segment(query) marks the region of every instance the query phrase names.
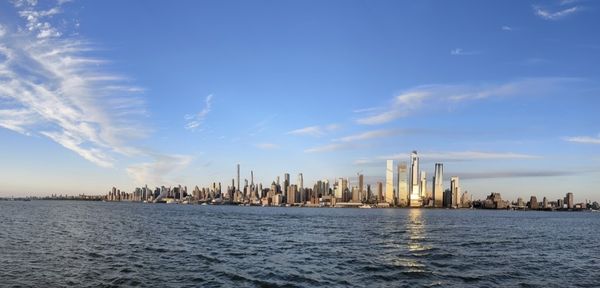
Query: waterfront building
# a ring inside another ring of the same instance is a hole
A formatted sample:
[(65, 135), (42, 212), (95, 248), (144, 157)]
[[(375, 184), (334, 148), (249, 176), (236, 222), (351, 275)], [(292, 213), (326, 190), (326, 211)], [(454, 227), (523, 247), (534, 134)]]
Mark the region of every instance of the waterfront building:
[(459, 177), (457, 176), (452, 176), (451, 179), (451, 192), (452, 194), (451, 207), (458, 207), (459, 203), (460, 192)]
[(289, 173), (285, 173), (284, 176), (284, 180), (283, 193), (287, 193), (288, 189), (288, 188), (290, 185), (290, 177)]
[(393, 178), (393, 171), (394, 167), (393, 164), (393, 160), (387, 160), (386, 171), (386, 185), (385, 198), (385, 202), (389, 203), (390, 205), (394, 205), (394, 201)]
[(572, 209), (574, 208), (574, 204), (573, 193), (570, 193), (570, 192), (566, 194), (565, 200), (565, 204), (566, 204), (568, 209)]
[(381, 182), (377, 182), (377, 202), (383, 202), (383, 183)]
[(427, 182), (426, 173), (425, 171), (421, 171), (420, 178), (420, 195), (421, 199), (424, 199), (424, 203), (427, 205), (430, 199), (430, 198), (427, 191)]
[(441, 163), (436, 163), (435, 166), (435, 170), (433, 180), (433, 195), (434, 207), (440, 208), (443, 207), (443, 164)]
[(539, 209), (539, 203), (537, 201), (537, 197), (535, 196), (531, 196), (530, 200), (529, 207), (531, 210), (535, 210)]
[(359, 199), (362, 200), (368, 197), (365, 197), (364, 188), (364, 178), (363, 174), (359, 174), (358, 176), (359, 188), (358, 186)]
[(421, 198), (419, 184), (420, 184), (419, 173), (419, 158), (416, 151), (411, 152), (411, 163), (409, 183), (410, 187), (410, 194), (409, 199), (411, 207), (420, 207), (422, 204), (422, 200)]
[(238, 162), (237, 167), (237, 183), (238, 187), (234, 186), (236, 191), (240, 191), (241, 187), (240, 178), (240, 165)]
[(398, 172), (397, 170), (398, 178), (398, 186), (397, 190), (398, 194), (398, 205), (402, 207), (405, 207), (409, 205), (408, 185), (407, 172), (407, 163), (405, 162), (401, 162), (398, 166)]

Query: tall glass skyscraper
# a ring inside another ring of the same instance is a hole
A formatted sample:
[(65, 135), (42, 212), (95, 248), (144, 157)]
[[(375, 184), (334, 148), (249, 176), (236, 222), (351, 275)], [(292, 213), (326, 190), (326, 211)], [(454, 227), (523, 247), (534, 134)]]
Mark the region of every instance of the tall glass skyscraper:
[(443, 183), (443, 164), (441, 163), (436, 163), (435, 168), (433, 180), (433, 195), (434, 207), (438, 207), (439, 208), (443, 207), (443, 190), (444, 192)]
[(420, 190), (419, 167), (419, 158), (416, 151), (412, 151), (411, 156), (410, 181), (410, 207), (420, 207), (422, 204), (422, 200), (420, 194)]
[(386, 175), (386, 183), (385, 198), (385, 202), (389, 203), (390, 205), (394, 205), (394, 201), (393, 178), (393, 171), (394, 167), (393, 164), (393, 160), (387, 160)]
[(409, 202), (408, 186), (407, 171), (407, 163), (405, 162), (401, 162), (398, 166), (398, 172), (397, 170), (398, 178), (398, 201), (399, 206), (405, 207), (408, 206)]

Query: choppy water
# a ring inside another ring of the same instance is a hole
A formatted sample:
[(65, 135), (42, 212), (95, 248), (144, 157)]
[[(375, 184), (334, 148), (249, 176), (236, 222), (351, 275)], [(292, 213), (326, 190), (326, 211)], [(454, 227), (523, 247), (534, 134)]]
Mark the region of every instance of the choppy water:
[(203, 286), (301, 286), (413, 287), (418, 286), (518, 286), (533, 287), (600, 286), (600, 213), (480, 211), (393, 209), (331, 209), (247, 207), (53, 201), (12, 202), (0, 201), (0, 287), (29, 286), (44, 287), (67, 286), (85, 287), (112, 286), (192, 287)]

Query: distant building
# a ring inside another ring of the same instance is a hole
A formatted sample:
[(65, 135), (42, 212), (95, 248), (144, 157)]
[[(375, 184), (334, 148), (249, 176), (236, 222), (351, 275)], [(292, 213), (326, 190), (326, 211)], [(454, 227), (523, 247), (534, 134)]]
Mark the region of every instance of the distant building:
[(386, 183), (385, 198), (385, 202), (389, 203), (390, 205), (394, 205), (394, 200), (393, 179), (393, 168), (394, 170), (393, 160), (387, 160), (386, 171)]
[(451, 190), (452, 196), (451, 203), (451, 207), (458, 207), (458, 206), (460, 199), (460, 192), (459, 177), (457, 176), (452, 176), (451, 179)]
[(441, 163), (436, 163), (435, 166), (435, 170), (433, 180), (433, 195), (434, 207), (439, 207), (437, 208), (443, 207), (443, 173), (443, 164)]
[(401, 162), (398, 166), (398, 172), (397, 170), (398, 178), (398, 205), (402, 207), (404, 207), (408, 206), (409, 202), (408, 186), (407, 171), (407, 163), (405, 162)]
[(539, 203), (537, 201), (537, 197), (535, 196), (531, 196), (529, 204), (529, 208), (532, 210), (538, 210), (539, 208)]
[(566, 194), (565, 201), (566, 204), (568, 209), (572, 209), (574, 208), (574, 204), (573, 193), (570, 193), (570, 192)]
[(506, 209), (509, 205), (508, 201), (503, 201), (500, 193), (491, 193), (486, 199), (483, 204), (483, 208), (490, 209)]
[(409, 198), (411, 207), (422, 207), (422, 199), (420, 194), (420, 190), (419, 167), (419, 158), (416, 151), (412, 151), (411, 156), (410, 181), (410, 194)]

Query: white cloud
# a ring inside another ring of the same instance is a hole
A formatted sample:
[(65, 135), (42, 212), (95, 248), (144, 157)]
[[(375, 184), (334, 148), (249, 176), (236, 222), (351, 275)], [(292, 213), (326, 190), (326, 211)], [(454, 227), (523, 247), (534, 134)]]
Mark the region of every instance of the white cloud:
[(11, 36), (0, 45), (0, 126), (27, 135), (42, 135), (72, 151), (89, 161), (103, 167), (110, 167), (114, 165), (114, 153), (129, 155), (137, 154), (139, 150), (129, 145), (127, 141), (146, 136), (147, 129), (139, 125), (138, 117), (144, 115), (144, 104), (142, 100), (132, 96), (125, 91), (116, 91), (104, 87), (115, 86), (127, 87), (127, 83), (123, 78), (106, 71), (101, 64), (106, 62), (85, 55), (91, 48), (87, 43), (78, 39), (51, 37), (44, 37), (47, 32), (55, 28), (44, 19), (59, 14), (61, 9), (35, 10), (35, 1), (16, 1), (16, 7), (25, 7), (20, 12), (29, 29), (21, 32), (15, 37), (5, 30), (5, 36)]
[(399, 133), (401, 131), (397, 130), (374, 130), (372, 131), (368, 131), (357, 134), (347, 136), (339, 138), (334, 140), (336, 142), (346, 142), (365, 141), (370, 139), (386, 137), (394, 135)]
[(387, 123), (399, 118), (408, 116), (425, 107), (429, 109), (434, 109), (442, 107), (448, 107), (460, 103), (490, 98), (494, 98), (518, 96), (524, 96), (529, 97), (543, 95), (552, 95), (564, 90), (565, 84), (582, 81), (580, 79), (572, 78), (528, 78), (500, 84), (466, 85), (438, 85), (440, 84), (418, 86), (407, 90), (394, 97), (387, 109), (369, 110), (361, 117), (356, 120), (357, 123), (367, 125), (374, 125)]
[(600, 136), (596, 137), (584, 136), (578, 136), (574, 137), (568, 137), (564, 138), (565, 141), (577, 143), (586, 144), (600, 144)]
[(206, 117), (211, 111), (212, 107), (212, 101), (213, 95), (211, 94), (206, 97), (204, 103), (205, 101), (205, 105), (204, 107), (199, 113), (191, 115), (185, 115), (185, 119), (187, 122), (185, 126), (185, 129), (190, 130), (195, 130), (203, 124)]
[[(451, 151), (449, 152), (430, 152), (418, 153), (419, 157), (423, 160), (447, 162), (462, 161), (491, 160), (525, 159), (537, 159), (541, 157), (534, 155), (510, 152), (496, 152), (474, 151)], [(411, 157), (409, 153), (400, 153), (398, 154), (379, 156), (372, 159), (366, 158), (362, 158), (354, 161), (354, 164), (359, 165), (363, 165), (381, 162), (388, 159), (399, 160), (407, 160)]]
[(533, 6), (534, 11), (535, 15), (536, 15), (546, 20), (557, 20), (563, 18), (567, 16), (575, 13), (581, 10), (580, 6), (576, 6), (556, 11), (551, 11), (538, 6)]
[(509, 26), (505, 25), (501, 27), (501, 30), (506, 31), (513, 31), (513, 28)]
[(175, 182), (173, 179), (169, 178), (172, 174), (185, 168), (191, 163), (193, 157), (186, 155), (171, 155), (151, 154), (155, 161), (132, 165), (127, 168), (127, 172), (130, 176), (135, 181), (135, 185), (163, 185), (170, 182)]
[(272, 143), (259, 143), (255, 145), (257, 148), (265, 150), (271, 150), (278, 149), (279, 147), (279, 145)]
[(336, 130), (339, 129), (339, 125), (335, 124), (328, 124), (330, 125), (320, 126), (310, 126), (290, 131), (285, 134), (303, 136), (307, 136), (320, 137), (328, 133)]
[(309, 148), (304, 150), (305, 153), (314, 153), (331, 152), (336, 151), (353, 148), (360, 146), (353, 143), (349, 143), (345, 142), (347, 143), (333, 143), (315, 147)]
[(450, 51), (450, 54), (454, 56), (461, 56), (476, 55), (481, 53), (478, 51), (466, 51), (461, 48), (455, 48)]

